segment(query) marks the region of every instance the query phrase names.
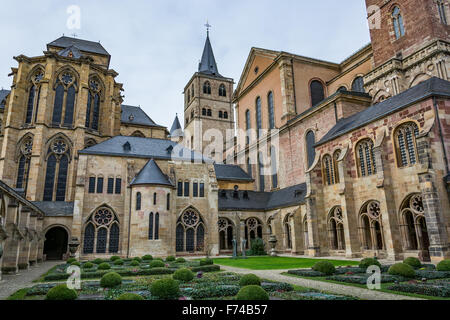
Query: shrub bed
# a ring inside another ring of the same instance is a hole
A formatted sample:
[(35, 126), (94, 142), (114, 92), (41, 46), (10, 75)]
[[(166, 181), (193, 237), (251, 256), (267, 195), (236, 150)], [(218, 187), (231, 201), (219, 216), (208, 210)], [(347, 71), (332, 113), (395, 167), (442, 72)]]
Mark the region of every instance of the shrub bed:
[(118, 256), (112, 256), (110, 259), (110, 261), (114, 262), (115, 261), (120, 259), (120, 257)]
[(218, 265), (208, 265), (204, 266), (192, 267), (190, 269), (194, 272), (215, 272), (220, 271), (220, 266)]
[(194, 288), (186, 288), (182, 290), (183, 294), (187, 295), (194, 299), (204, 299), (216, 297), (234, 296), (239, 293), (240, 287), (236, 285), (223, 285), (225, 284), (214, 285), (208, 284), (203, 286), (197, 286)]
[(109, 264), (105, 262), (98, 265), (98, 270), (107, 270), (111, 269), (111, 268), (110, 264)]
[(176, 261), (176, 263), (184, 263), (187, 261), (183, 258), (177, 258)]
[(254, 285), (250, 285), (250, 286), (243, 287), (238, 293), (236, 297), (236, 300), (259, 301), (269, 300), (269, 296), (268, 294), (262, 287)]
[(289, 270), (288, 273), (291, 274), (303, 277), (322, 277), (327, 276), (323, 273), (318, 271), (310, 270)]
[(113, 262), (115, 264), (113, 265), (120, 266), (124, 265), (124, 261), (122, 259), (118, 259)]
[(287, 292), (295, 290), (294, 289), (292, 285), (287, 283), (269, 282), (264, 282), (260, 284), (262, 285), (261, 286), (264, 290), (268, 292), (283, 291)]
[(437, 268), (438, 271), (450, 271), (450, 260), (448, 259), (446, 260), (444, 260), (438, 263)]
[(450, 297), (450, 286), (448, 282), (447, 282), (440, 285), (437, 283), (431, 285), (429, 284), (410, 284), (408, 283), (394, 284), (387, 289), (391, 290), (410, 293), (421, 294), (430, 296), (443, 297)]
[(173, 256), (169, 256), (166, 258), (166, 262), (175, 262), (176, 260), (177, 259)]
[[(367, 279), (372, 275), (368, 274), (358, 274), (356, 275), (336, 275), (327, 277), (326, 279), (329, 280), (341, 282), (359, 284), (363, 284), (363, 285), (367, 284)], [(399, 276), (390, 275), (382, 274), (381, 277), (381, 283), (388, 283), (397, 281), (400, 282), (406, 281), (407, 279), (403, 277)]]
[(144, 255), (142, 258), (143, 261), (149, 261), (153, 260), (153, 259), (152, 255)]
[(207, 258), (200, 260), (200, 266), (204, 266), (213, 265), (214, 263), (213, 259)]
[(69, 264), (73, 264), (71, 263), (78, 261), (74, 258), (71, 258), (67, 259), (66, 263)]
[(95, 265), (96, 264), (99, 265), (104, 262), (104, 260), (99, 258), (96, 259), (92, 261)]
[(164, 300), (175, 299), (179, 297), (180, 291), (178, 283), (174, 280), (170, 278), (165, 278), (167, 279), (163, 279), (155, 281), (151, 286), (151, 295)]
[(76, 300), (78, 296), (77, 292), (75, 290), (71, 289), (68, 288), (67, 285), (63, 284), (54, 287), (48, 291), (48, 292), (45, 299), (48, 300)]
[(165, 263), (159, 260), (155, 260), (150, 263), (150, 268), (163, 268), (165, 267)]
[(94, 264), (89, 262), (85, 262), (87, 263), (84, 263), (82, 267), (84, 268), (82, 269), (90, 269), (94, 268)]
[(360, 268), (365, 270), (369, 267), (375, 265), (381, 267), (381, 265), (379, 261), (377, 259), (373, 258), (365, 258), (364, 260), (363, 258), (359, 264), (359, 266)]
[(317, 271), (323, 273), (327, 275), (331, 275), (335, 273), (336, 270), (334, 266), (331, 262), (327, 261), (319, 261), (314, 265), (312, 269), (315, 271)]
[(136, 260), (132, 260), (134, 261), (131, 261), (130, 266), (139, 266), (140, 264), (140, 262)]
[(414, 270), (410, 265), (403, 263), (399, 263), (394, 265), (389, 268), (388, 273), (391, 275), (395, 275), (402, 276), (408, 278), (414, 278), (416, 274)]
[(450, 277), (450, 272), (446, 271), (439, 271), (421, 270), (417, 270), (415, 271), (416, 275), (416, 278), (419, 279), (425, 279), (429, 280), (438, 279), (442, 279)]

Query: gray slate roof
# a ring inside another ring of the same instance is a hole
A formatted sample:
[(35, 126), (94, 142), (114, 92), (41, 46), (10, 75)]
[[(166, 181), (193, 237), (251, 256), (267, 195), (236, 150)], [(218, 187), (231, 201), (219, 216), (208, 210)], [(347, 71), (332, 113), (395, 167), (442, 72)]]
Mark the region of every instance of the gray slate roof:
[[(266, 211), (281, 208), (299, 205), (305, 202), (306, 188), (306, 184), (304, 183), (272, 192), (263, 192), (247, 191), (248, 199), (243, 198), (245, 191), (238, 191), (238, 198), (234, 198), (234, 190), (223, 190), (219, 191), (219, 210), (232, 210), (255, 211)], [(225, 191), (226, 197), (222, 196)]]
[(217, 66), (212, 47), (210, 41), (209, 36), (209, 32), (208, 32), (201, 60), (198, 71), (205, 74), (221, 77), (221, 75), (219, 74)]
[(76, 59), (78, 59), (82, 57), (82, 55), (79, 48), (73, 45), (72, 45), (58, 52), (58, 55), (65, 57), (69, 57), (69, 53), (72, 52), (72, 57)]
[(439, 78), (434, 77), (380, 103), (374, 105), (361, 112), (347, 118), (342, 119), (315, 145), (318, 146), (334, 139), (340, 136), (379, 119), (404, 108), (414, 103), (433, 96), (443, 96), (450, 97), (450, 82)]
[(73, 216), (74, 204), (74, 202), (52, 202), (48, 201), (50, 202), (31, 202), (43, 211), (47, 217), (71, 216)]
[(172, 125), (170, 132), (170, 136), (173, 137), (179, 137), (183, 136), (183, 132), (179, 119), (177, 114)]
[(254, 179), (247, 174), (242, 168), (236, 165), (216, 164), (214, 166), (215, 168), (216, 176), (218, 180), (234, 181), (254, 181)]
[(8, 90), (1, 89), (0, 92), (0, 109), (4, 109), (6, 101), (6, 97), (10, 94), (10, 91)]
[(158, 125), (139, 107), (126, 105), (122, 105), (121, 123), (128, 124), (132, 124), (144, 126), (157, 127), (163, 127), (159, 125)]
[(48, 44), (47, 43), (47, 48), (51, 46), (63, 48), (67, 48), (71, 46), (75, 46), (82, 51), (104, 55), (109, 56), (109, 54), (99, 42), (95, 42), (69, 37), (63, 36), (59, 38)]
[(80, 151), (79, 154), (98, 155), (112, 156), (129, 157), (163, 160), (172, 160), (191, 161), (192, 159), (196, 161), (203, 161), (208, 163), (212, 163), (212, 160), (204, 157), (199, 153), (195, 152), (169, 140), (146, 138), (122, 136), (117, 136), (98, 144)]
[(147, 163), (134, 179), (131, 183), (131, 185), (162, 185), (169, 186), (173, 187), (174, 186), (170, 181), (170, 180), (161, 170), (155, 161), (152, 159), (147, 162)]

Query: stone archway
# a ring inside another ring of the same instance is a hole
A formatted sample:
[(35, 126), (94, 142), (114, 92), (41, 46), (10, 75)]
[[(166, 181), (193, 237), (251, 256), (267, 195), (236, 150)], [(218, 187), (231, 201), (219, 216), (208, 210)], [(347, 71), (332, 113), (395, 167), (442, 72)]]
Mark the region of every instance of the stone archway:
[(56, 226), (48, 229), (45, 235), (44, 250), (45, 255), (47, 260), (63, 260), (65, 255), (68, 250), (68, 233), (65, 228), (60, 226)]

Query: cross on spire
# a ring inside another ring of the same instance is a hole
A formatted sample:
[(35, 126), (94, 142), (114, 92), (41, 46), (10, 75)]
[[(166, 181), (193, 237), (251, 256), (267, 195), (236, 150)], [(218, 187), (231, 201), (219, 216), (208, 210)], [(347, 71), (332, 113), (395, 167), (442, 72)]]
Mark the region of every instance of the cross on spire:
[(209, 24), (208, 19), (205, 25), (204, 25), (207, 29), (207, 33), (209, 36), (209, 31), (212, 26)]

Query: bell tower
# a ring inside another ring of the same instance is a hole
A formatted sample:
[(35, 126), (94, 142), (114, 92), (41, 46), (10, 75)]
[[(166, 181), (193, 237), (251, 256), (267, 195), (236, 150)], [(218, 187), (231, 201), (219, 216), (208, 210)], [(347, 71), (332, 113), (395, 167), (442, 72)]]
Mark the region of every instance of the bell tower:
[(184, 146), (198, 152), (206, 152), (205, 156), (211, 157), (215, 159), (222, 160), (222, 156), (225, 146), (225, 142), (232, 138), (234, 126), (234, 115), (232, 101), (232, 96), (234, 84), (233, 79), (224, 77), (219, 73), (209, 36), (209, 31), (210, 25), (207, 23), (207, 35), (201, 60), (199, 64), (198, 70), (189, 81), (184, 90), (184, 141)]

